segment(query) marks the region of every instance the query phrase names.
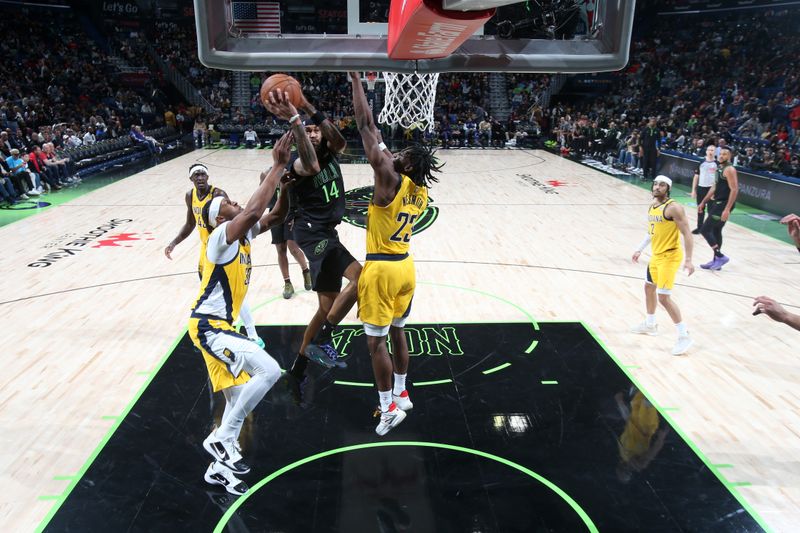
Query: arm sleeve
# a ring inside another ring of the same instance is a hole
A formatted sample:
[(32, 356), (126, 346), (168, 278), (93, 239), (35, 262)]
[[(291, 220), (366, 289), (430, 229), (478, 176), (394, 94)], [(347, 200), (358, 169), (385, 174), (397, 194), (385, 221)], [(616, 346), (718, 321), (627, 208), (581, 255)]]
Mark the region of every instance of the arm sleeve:
[(247, 238), (252, 242), (260, 233), (260, 231), (261, 227), (260, 222), (256, 222), (251, 228), (248, 233)]

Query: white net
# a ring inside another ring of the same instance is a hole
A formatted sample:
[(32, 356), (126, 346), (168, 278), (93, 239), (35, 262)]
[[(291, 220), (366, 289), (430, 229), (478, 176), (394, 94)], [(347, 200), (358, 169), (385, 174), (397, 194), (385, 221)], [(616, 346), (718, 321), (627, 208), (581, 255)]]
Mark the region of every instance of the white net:
[(418, 128), (424, 130), (432, 130), (434, 125), (434, 109), (437, 85), (439, 73), (421, 74), (417, 73), (409, 74), (383, 72), (386, 88), (383, 108), (379, 115), (379, 122), (390, 125), (397, 124), (406, 129)]

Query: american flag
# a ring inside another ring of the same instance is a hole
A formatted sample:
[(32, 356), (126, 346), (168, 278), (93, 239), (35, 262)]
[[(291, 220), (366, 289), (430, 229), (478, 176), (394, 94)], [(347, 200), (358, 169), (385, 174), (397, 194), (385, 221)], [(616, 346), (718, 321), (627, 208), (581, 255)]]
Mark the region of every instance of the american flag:
[(238, 29), (245, 33), (280, 33), (280, 7), (279, 2), (232, 2), (232, 16), (234, 28)]

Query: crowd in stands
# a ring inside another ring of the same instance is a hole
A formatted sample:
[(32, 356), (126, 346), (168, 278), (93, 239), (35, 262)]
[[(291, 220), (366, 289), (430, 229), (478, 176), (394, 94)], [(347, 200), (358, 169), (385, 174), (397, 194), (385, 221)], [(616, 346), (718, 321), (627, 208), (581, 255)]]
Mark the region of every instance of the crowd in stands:
[[(0, 201), (12, 203), (81, 182), (73, 156), (83, 147), (91, 147), (110, 140), (130, 138), (131, 126), (154, 126), (163, 124), (164, 119), (146, 90), (139, 92), (116, 82), (117, 69), (110, 55), (84, 33), (70, 11), (59, 12), (57, 25), (51, 18), (25, 8), (1, 7), (0, 12), (0, 52), (5, 60), (0, 65), (0, 146)], [(21, 22), (26, 31), (19, 31)]]
[(767, 12), (755, 17), (751, 13), (722, 16), (668, 17), (659, 19), (648, 38), (633, 43), (629, 67), (618, 75), (608, 96), (587, 100), (575, 105), (555, 105), (550, 108), (551, 136), (559, 142), (563, 150), (589, 154), (605, 158), (613, 156), (617, 165), (634, 169), (640, 166), (639, 133), (651, 116), (657, 118), (661, 148), (702, 156), (708, 144), (729, 144), (737, 155), (736, 164), (756, 170), (800, 177), (800, 74), (794, 64), (800, 45), (796, 37), (797, 10)]

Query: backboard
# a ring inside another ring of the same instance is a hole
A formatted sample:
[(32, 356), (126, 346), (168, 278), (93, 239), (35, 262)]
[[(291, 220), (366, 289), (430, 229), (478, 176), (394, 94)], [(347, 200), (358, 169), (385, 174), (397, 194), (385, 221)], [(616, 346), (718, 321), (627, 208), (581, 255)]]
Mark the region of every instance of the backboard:
[(250, 2), (226, 0), (194, 0), (199, 59), (207, 67), (246, 71), (362, 71), (369, 70), (399, 72), (554, 72), (573, 73), (618, 70), (627, 64), (635, 0), (535, 0), (507, 5), (510, 0), (426, 0), (445, 10), (468, 11), (496, 7), (496, 13), (492, 19), (448, 57), (428, 60), (391, 60), (387, 53), (388, 15), (390, 0), (285, 0)]

